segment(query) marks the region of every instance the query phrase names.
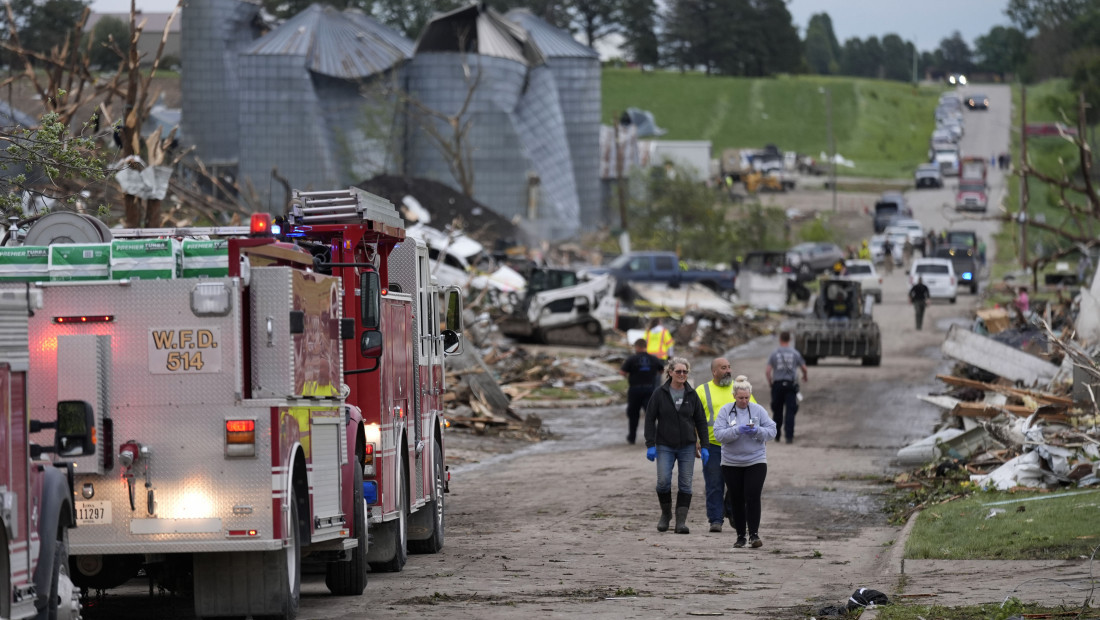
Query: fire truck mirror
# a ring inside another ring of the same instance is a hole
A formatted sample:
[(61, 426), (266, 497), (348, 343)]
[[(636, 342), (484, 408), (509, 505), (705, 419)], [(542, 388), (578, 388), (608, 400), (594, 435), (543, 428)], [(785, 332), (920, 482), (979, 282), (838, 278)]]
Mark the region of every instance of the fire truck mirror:
[(462, 332), (462, 311), (460, 290), (456, 288), (452, 288), (447, 291), (445, 325), (445, 329), (458, 333)]
[(444, 352), (447, 354), (455, 354), (461, 351), (461, 337), (454, 331), (449, 329), (442, 332), (444, 347)]
[(381, 358), (383, 349), (383, 343), (382, 332), (375, 330), (370, 330), (363, 333), (361, 340), (361, 353), (364, 358), (373, 359), (377, 359)]
[[(378, 273), (373, 270), (367, 270), (360, 273), (361, 309), (361, 323), (363, 328), (369, 330), (377, 330), (380, 325), (380, 305), (381, 287)], [(366, 338), (364, 334), (364, 344)]]
[(355, 336), (355, 322), (353, 318), (342, 318), (340, 321), (340, 338), (343, 340), (352, 340)]
[(60, 456), (80, 456), (95, 454), (95, 419), (92, 405), (84, 401), (60, 401), (57, 405), (57, 429), (55, 435), (55, 451)]

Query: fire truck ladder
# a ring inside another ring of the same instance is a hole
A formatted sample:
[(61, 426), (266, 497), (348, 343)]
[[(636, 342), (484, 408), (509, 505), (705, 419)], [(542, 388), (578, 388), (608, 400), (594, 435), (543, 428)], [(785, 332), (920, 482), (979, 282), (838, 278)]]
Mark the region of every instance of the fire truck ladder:
[(393, 204), (387, 200), (354, 187), (343, 190), (317, 191), (307, 192), (295, 191), (289, 206), (288, 221), (293, 225), (350, 224), (371, 220), (396, 228), (403, 229), (405, 224)]

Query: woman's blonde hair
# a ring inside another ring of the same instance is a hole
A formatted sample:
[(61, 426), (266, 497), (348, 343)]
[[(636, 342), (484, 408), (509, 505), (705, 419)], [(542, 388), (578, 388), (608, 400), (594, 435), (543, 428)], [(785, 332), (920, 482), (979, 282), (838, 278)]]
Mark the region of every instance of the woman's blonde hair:
[(690, 376), (691, 368), (690, 362), (686, 358), (680, 357), (674, 357), (669, 360), (668, 366), (666, 368), (666, 375), (671, 379), (673, 368), (679, 365), (684, 365)]
[(751, 397), (752, 393), (752, 386), (750, 382), (742, 376), (732, 384), (732, 390), (735, 395), (738, 390), (747, 390)]

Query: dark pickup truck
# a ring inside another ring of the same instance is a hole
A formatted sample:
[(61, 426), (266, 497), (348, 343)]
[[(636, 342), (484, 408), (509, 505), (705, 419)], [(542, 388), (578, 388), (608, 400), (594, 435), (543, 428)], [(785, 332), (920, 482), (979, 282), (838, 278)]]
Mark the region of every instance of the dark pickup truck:
[(658, 251), (638, 251), (624, 254), (616, 258), (605, 267), (588, 269), (587, 273), (594, 275), (608, 274), (620, 281), (666, 283), (673, 285), (684, 283), (698, 283), (717, 292), (731, 292), (735, 290), (736, 273), (732, 270), (684, 269), (675, 253)]

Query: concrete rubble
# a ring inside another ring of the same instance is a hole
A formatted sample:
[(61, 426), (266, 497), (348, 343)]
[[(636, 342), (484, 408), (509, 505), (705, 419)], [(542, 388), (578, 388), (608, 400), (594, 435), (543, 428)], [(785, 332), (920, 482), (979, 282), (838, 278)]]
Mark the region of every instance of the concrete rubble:
[[(931, 478), (943, 475), (957, 476), (960, 469), (977, 488), (1003, 490), (1047, 490), (1100, 485), (1100, 411), (1096, 399), (1100, 376), (1100, 325), (1097, 321), (1096, 300), (1100, 298), (1100, 280), (1094, 279), (1090, 288), (1082, 290), (1075, 299), (1062, 302), (1059, 308), (1046, 307), (1026, 317), (1012, 317), (1000, 309), (979, 310), (973, 329), (952, 325), (940, 351), (958, 362), (953, 374), (936, 376), (947, 388), (946, 392), (920, 397), (943, 410), (944, 421), (933, 435), (898, 450), (898, 464), (921, 469), (899, 476), (895, 485), (902, 489), (929, 485)], [(1086, 307), (1095, 309), (1086, 317)]]

